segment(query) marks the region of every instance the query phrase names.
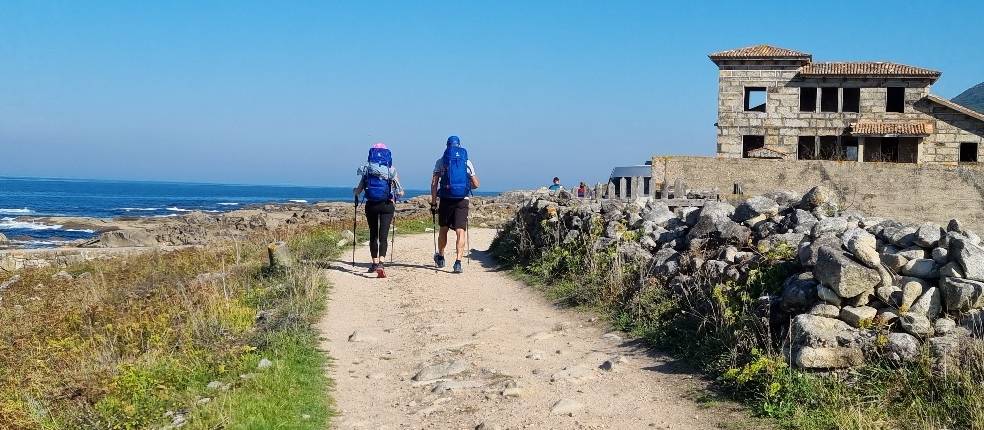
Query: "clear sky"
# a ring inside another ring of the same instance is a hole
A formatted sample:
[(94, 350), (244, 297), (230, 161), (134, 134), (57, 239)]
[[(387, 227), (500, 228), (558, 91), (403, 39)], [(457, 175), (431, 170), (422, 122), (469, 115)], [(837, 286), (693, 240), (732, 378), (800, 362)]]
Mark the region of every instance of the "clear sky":
[(458, 134), (470, 152), (486, 191), (543, 185), (556, 174), (567, 182), (604, 180), (614, 165), (640, 164), (652, 154), (712, 154), (715, 146), (716, 67), (705, 57), (709, 52), (765, 43), (812, 53), (816, 60), (889, 60), (943, 71), (933, 91), (948, 98), (984, 80), (984, 1), (906, 2), (774, 2), (538, 1), (250, 2), (0, 1), (0, 176), (31, 176), (350, 186), (371, 142), (389, 143), (406, 184), (423, 188), (448, 134)]

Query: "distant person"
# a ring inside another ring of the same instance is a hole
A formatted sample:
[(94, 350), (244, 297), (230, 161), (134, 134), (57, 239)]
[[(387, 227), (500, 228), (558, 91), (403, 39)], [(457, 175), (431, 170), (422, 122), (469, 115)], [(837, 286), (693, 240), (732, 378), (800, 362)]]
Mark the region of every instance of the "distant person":
[(369, 273), (376, 272), (379, 278), (384, 278), (385, 274), (382, 261), (387, 255), (387, 243), (389, 231), (395, 212), (395, 201), (403, 195), (404, 191), (400, 183), (397, 172), (393, 165), (391, 151), (382, 143), (376, 143), (369, 149), (368, 163), (357, 171), (362, 176), (358, 186), (352, 191), (357, 199), (365, 191), (365, 214), (369, 229), (369, 245), (372, 262), (368, 269)]
[(443, 268), (446, 262), (445, 253), (449, 230), (453, 229), (456, 234), (456, 259), (453, 265), (453, 273), (462, 273), (461, 259), (466, 245), (466, 230), (468, 226), (469, 200), (472, 190), (479, 187), (479, 179), (465, 149), (461, 146), (460, 139), (456, 136), (449, 136), (443, 156), (437, 160), (433, 172), (431, 184), (431, 212), (437, 215), (440, 232), (434, 260), (436, 267)]
[(587, 186), (584, 182), (580, 182), (579, 186), (576, 192), (578, 198), (583, 198), (588, 197), (588, 190)]
[(556, 192), (562, 189), (562, 187), (560, 183), (560, 179), (558, 177), (554, 177), (552, 181), (552, 185), (548, 186), (548, 190), (552, 192)]

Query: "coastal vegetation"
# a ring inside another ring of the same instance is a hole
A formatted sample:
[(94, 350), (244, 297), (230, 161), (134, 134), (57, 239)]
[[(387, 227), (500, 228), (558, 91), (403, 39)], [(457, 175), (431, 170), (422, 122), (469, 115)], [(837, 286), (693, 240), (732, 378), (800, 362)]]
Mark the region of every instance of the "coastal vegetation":
[[(726, 244), (710, 239), (664, 262), (642, 250), (648, 233), (632, 226), (631, 210), (613, 202), (597, 207), (547, 199), (532, 199), (500, 233), (491, 249), (505, 267), (561, 304), (601, 313), (616, 327), (629, 332), (707, 374), (717, 392), (747, 403), (756, 414), (770, 418), (782, 429), (867, 429), (984, 428), (984, 371), (979, 364), (984, 348), (967, 351), (978, 358), (975, 365), (941, 371), (926, 342), (910, 360), (891, 359), (888, 325), (879, 319), (859, 322), (860, 329), (872, 333), (874, 346), (861, 365), (834, 372), (812, 372), (790, 365), (791, 315), (777, 320), (772, 309), (781, 305), (785, 283), (798, 266), (796, 249), (784, 243), (742, 250), (750, 253), (733, 267), (743, 275), (732, 277), (713, 272), (715, 265), (701, 264), (721, 257)], [(686, 275), (670, 276), (670, 271)]]
[[(146, 428), (324, 428), (333, 413), (328, 392), (331, 384), (324, 371), (328, 360), (319, 347), (319, 335), (311, 326), (322, 314), (329, 287), (322, 268), (349, 243), (341, 234), (347, 223), (338, 221), (291, 231), (255, 235), (251, 240), (219, 243), (179, 251), (141, 253), (117, 258), (76, 263), (64, 268), (35, 268), (0, 274), (0, 352), (0, 428), (23, 429), (102, 428), (123, 429)], [(290, 268), (271, 269), (266, 262), (266, 243), (285, 238), (294, 257), (302, 263)], [(430, 221), (418, 216), (399, 221), (400, 232), (423, 231)]]

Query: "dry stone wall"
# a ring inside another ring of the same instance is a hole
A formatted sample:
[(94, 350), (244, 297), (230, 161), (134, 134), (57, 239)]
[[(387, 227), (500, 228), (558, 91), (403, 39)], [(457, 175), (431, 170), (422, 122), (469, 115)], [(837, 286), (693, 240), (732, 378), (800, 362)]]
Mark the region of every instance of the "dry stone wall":
[(653, 157), (653, 179), (658, 181), (682, 179), (698, 188), (718, 188), (724, 197), (732, 192), (734, 183), (740, 182), (746, 195), (762, 194), (777, 189), (804, 192), (819, 184), (826, 184), (837, 192), (847, 208), (859, 210), (874, 216), (881, 216), (907, 222), (929, 221), (944, 224), (951, 218), (958, 218), (976, 231), (984, 231), (984, 167), (977, 165), (951, 166), (820, 161), (763, 160), (680, 156), (680, 157)]
[[(874, 359), (904, 362), (918, 360), (924, 345), (939, 369), (949, 369), (972, 363), (984, 332), (984, 250), (979, 236), (956, 218), (942, 225), (933, 223), (905, 223), (844, 208), (835, 190), (819, 185), (802, 194), (791, 191), (776, 191), (747, 199), (736, 206), (722, 201), (706, 201), (702, 207), (669, 208), (664, 201), (649, 199), (591, 201), (559, 196), (533, 195), (501, 233), (502, 243), (523, 243), (524, 237), (535, 246), (517, 246), (517, 252), (583, 243), (586, 250), (612, 250), (621, 260), (642, 268), (640, 285), (660, 285), (671, 294), (683, 294), (680, 285), (718, 291), (714, 285), (745, 285), (756, 265), (768, 261), (790, 274), (781, 284), (770, 285), (757, 300), (756, 316), (772, 325), (766, 333), (789, 333), (778, 341), (790, 363), (806, 369), (834, 369), (857, 366)], [(641, 289), (630, 289), (627, 294), (637, 294)]]

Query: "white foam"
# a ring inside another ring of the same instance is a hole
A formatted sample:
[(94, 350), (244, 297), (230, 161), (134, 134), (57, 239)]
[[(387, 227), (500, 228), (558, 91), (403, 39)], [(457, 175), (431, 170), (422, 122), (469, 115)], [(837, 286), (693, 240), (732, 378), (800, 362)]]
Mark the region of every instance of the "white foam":
[(59, 245), (71, 243), (73, 241), (53, 240), (10, 240), (10, 244), (25, 246), (34, 246), (55, 245)]
[(202, 212), (209, 213), (221, 213), (221, 211), (217, 210), (205, 210)]
[(95, 231), (91, 229), (66, 229), (63, 231), (70, 232), (76, 232), (92, 234), (96, 232)]
[(18, 221), (9, 217), (0, 218), (0, 229), (13, 229), (36, 230), (57, 230), (62, 228), (62, 225), (51, 225), (28, 221)]
[(18, 209), (14, 208), (0, 208), (0, 214), (29, 214), (34, 212), (28, 208), (22, 208)]
[(299, 203), (308, 203), (308, 201), (303, 199), (292, 199), (294, 200), (289, 200), (290, 202)]
[(165, 210), (176, 212), (191, 212), (194, 210), (181, 208), (175, 207), (169, 207)]
[(180, 215), (176, 214), (165, 214), (163, 215), (153, 215), (154, 218), (161, 218), (176, 217)]
[(154, 211), (161, 210), (161, 208), (141, 208), (126, 207), (122, 208), (118, 209), (121, 210), (128, 212), (133, 211)]
[(216, 204), (223, 206), (237, 206), (240, 204), (236, 202), (221, 202)]

